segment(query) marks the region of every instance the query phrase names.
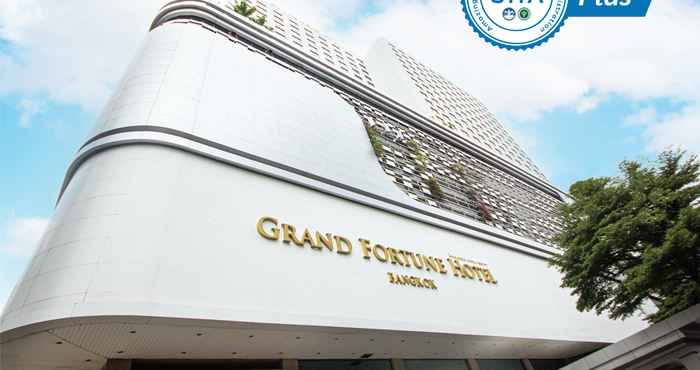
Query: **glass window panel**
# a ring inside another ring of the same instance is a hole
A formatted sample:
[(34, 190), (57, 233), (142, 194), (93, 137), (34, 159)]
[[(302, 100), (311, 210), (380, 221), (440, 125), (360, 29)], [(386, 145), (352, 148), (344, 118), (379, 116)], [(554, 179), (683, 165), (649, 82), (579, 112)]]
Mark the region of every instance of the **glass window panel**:
[(550, 359), (529, 359), (530, 362), (535, 370), (557, 370), (566, 365), (566, 361), (557, 359), (554, 360)]
[(299, 370), (392, 370), (391, 363), (389, 360), (317, 360), (303, 361), (299, 361)]
[(404, 366), (405, 370), (468, 370), (466, 360), (404, 360)]
[(134, 360), (131, 365), (131, 369), (136, 370), (190, 370), (194, 369), (201, 370), (243, 370), (266, 369), (282, 369), (282, 361), (278, 360)]
[(490, 360), (477, 360), (480, 370), (524, 370), (522, 364), (519, 359), (494, 359)]

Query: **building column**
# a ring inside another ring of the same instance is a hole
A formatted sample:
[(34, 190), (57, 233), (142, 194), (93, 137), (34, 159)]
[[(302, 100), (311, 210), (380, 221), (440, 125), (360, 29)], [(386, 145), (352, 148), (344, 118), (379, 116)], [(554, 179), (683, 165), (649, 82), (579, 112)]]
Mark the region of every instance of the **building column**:
[(108, 359), (104, 367), (103, 366), (103, 370), (130, 370), (131, 368), (131, 360), (129, 359)]
[(283, 359), (283, 369), (286, 370), (298, 370), (299, 366), (298, 364), (298, 360), (294, 359)]
[(468, 368), (471, 370), (480, 370), (478, 363), (476, 360), (477, 359), (467, 359)]
[(404, 365), (402, 359), (391, 359), (391, 362), (392, 370), (405, 370), (404, 367)]

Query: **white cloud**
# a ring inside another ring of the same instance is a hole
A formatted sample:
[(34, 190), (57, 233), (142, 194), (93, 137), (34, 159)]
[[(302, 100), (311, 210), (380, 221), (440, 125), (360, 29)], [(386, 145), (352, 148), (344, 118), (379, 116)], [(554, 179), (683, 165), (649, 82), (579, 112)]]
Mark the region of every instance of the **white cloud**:
[(700, 102), (694, 105), (685, 107), (681, 112), (663, 117), (660, 121), (649, 124), (644, 136), (648, 139), (648, 149), (655, 151), (660, 151), (668, 148), (689, 150), (694, 153), (700, 153)]
[[(372, 4), (379, 12), (352, 22), (367, 3), (360, 0), (276, 0), (280, 6), (321, 29), (330, 30), (339, 41), (350, 46), (362, 56), (376, 38), (384, 36), (444, 74), (486, 103), (498, 116), (511, 118), (513, 122), (535, 120), (548, 111), (564, 107), (584, 113), (614, 95), (638, 101), (662, 97), (700, 104), (700, 74), (696, 71), (700, 56), (700, 21), (700, 5), (694, 0), (676, 0), (654, 1), (646, 18), (570, 18), (556, 37), (543, 46), (526, 52), (509, 52), (488, 45), (468, 27), (457, 0), (382, 0)], [(26, 96), (45, 96), (58, 102), (77, 104), (92, 112), (100, 109), (144, 38), (151, 20), (165, 0), (136, 0), (116, 2), (73, 0), (0, 0), (0, 36), (18, 45), (20, 52), (9, 57), (0, 53), (0, 93), (16, 93)], [(662, 127), (685, 134), (682, 143), (687, 144), (693, 125), (673, 119)], [(682, 114), (691, 122), (698, 110), (691, 110)], [(650, 149), (657, 146), (655, 137), (649, 136)]]
[[(501, 50), (487, 44), (468, 28), (456, 1), (429, 0), (397, 2), (383, 12), (367, 18), (349, 33), (341, 36), (358, 50), (366, 50), (371, 40), (380, 35), (385, 36), (410, 53), (434, 67), (482, 100), (500, 116), (510, 116), (516, 121), (537, 119), (544, 113), (560, 107), (575, 109), (582, 113), (593, 108), (613, 96), (639, 101), (661, 97), (700, 103), (700, 73), (696, 72), (700, 59), (700, 44), (696, 41), (700, 32), (700, 4), (692, 0), (654, 1), (646, 18), (570, 18), (556, 37), (543, 46), (526, 52), (514, 52)], [(675, 131), (683, 132), (688, 136), (698, 135), (694, 132), (682, 131), (693, 127), (676, 124)]]
[(696, 102), (692, 104), (687, 105), (679, 112), (664, 115), (660, 115), (658, 111), (653, 107), (646, 107), (624, 118), (624, 122), (628, 124), (641, 126), (644, 127), (643, 139), (646, 139), (646, 146), (649, 151), (656, 152), (668, 149), (683, 149), (695, 153), (700, 153), (700, 102)]
[(19, 218), (12, 214), (0, 228), (0, 251), (16, 256), (28, 256), (34, 251), (43, 233), (46, 229), (48, 225), (49, 219), (38, 217)]
[(2, 313), (14, 285), (18, 280), (29, 262), (29, 258), (36, 249), (41, 238), (48, 225), (48, 219), (37, 217), (16, 217), (13, 211), (5, 220), (0, 219), (0, 313)]
[(584, 96), (580, 99), (576, 106), (577, 113), (581, 114), (589, 111), (594, 109), (602, 102), (606, 99), (606, 96), (598, 94), (593, 94), (595, 95), (590, 95)]
[[(52, 100), (62, 103), (76, 104), (93, 113), (101, 109), (147, 33), (151, 22), (162, 5), (170, 0), (95, 1), (75, 0), (50, 1), (46, 0), (0, 0), (0, 37), (14, 44), (17, 50), (11, 56), (0, 54), (0, 94), (16, 93), (32, 96), (45, 94)], [(311, 0), (283, 0), (278, 2), (280, 6), (319, 28), (333, 27), (334, 22), (352, 17), (361, 7), (363, 0), (331, 0), (322, 2)]]
[(650, 124), (656, 121), (657, 117), (657, 112), (656, 108), (652, 107), (647, 107), (641, 109), (637, 112), (633, 114), (629, 115), (624, 119), (625, 123), (633, 125), (643, 125)]
[(10, 0), (0, 0), (0, 38), (14, 42), (22, 42), (25, 38), (25, 32), (27, 27), (32, 24), (39, 22), (43, 19), (44, 15), (41, 8), (36, 0), (24, 0), (20, 1)]
[(32, 121), (35, 117), (43, 112), (44, 108), (44, 103), (41, 101), (29, 99), (21, 99), (18, 104), (18, 107), (20, 111), (19, 126), (23, 128), (28, 128), (32, 126)]
[(326, 0), (322, 1), (306, 0), (276, 0), (275, 3), (286, 12), (294, 16), (298, 17), (305, 22), (320, 30), (327, 30), (332, 29), (340, 22), (349, 20), (356, 16), (363, 6), (364, 0)]
[(649, 151), (656, 152), (668, 149), (684, 149), (696, 154), (700, 153), (700, 102), (696, 101), (686, 105), (679, 112), (662, 115), (653, 107), (648, 107), (642, 108), (638, 111), (625, 117), (624, 122), (627, 124), (640, 126), (644, 127), (643, 138), (646, 142), (646, 146)]
[[(34, 1), (28, 4), (26, 0), (0, 0), (0, 9), (15, 9), (8, 17), (20, 19), (24, 21), (5, 23), (0, 36), (15, 45), (12, 55), (4, 57), (0, 64), (0, 93), (15, 93), (26, 96), (45, 95), (52, 100), (63, 103), (77, 104), (91, 112), (99, 110), (106, 100), (129, 61), (135, 54), (148, 29), (149, 24), (164, 0), (119, 1), (115, 2), (66, 0), (58, 1)], [(31, 14), (41, 14), (40, 18)]]

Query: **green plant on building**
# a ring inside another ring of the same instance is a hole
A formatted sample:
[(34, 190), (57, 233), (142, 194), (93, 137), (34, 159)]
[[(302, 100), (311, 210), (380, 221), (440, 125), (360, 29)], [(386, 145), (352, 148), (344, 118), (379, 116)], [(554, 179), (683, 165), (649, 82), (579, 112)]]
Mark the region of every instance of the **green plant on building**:
[(462, 164), (458, 163), (455, 163), (450, 166), (450, 167), (452, 171), (456, 174), (461, 177), (464, 177), (465, 175), (465, 168)]
[(486, 222), (493, 222), (493, 216), (490, 209), (484, 201), (474, 193), (473, 196), (475, 200), (480, 213)]
[(436, 179), (435, 177), (430, 177), (427, 181), (428, 186), (430, 191), (432, 195), (436, 200), (441, 201), (444, 199), (444, 194), (440, 185)]
[[(410, 139), (405, 143), (412, 152), (415, 158), (416, 167), (419, 173), (423, 174), (427, 171), (427, 167), (429, 163), (429, 159), (427, 155), (420, 147), (418, 143), (414, 139)], [(441, 202), (444, 198), (444, 193), (439, 183), (434, 176), (430, 176), (426, 182), (433, 198)]]
[(255, 23), (268, 29), (271, 30), (271, 28), (266, 26), (267, 22), (267, 19), (265, 15), (255, 16), (257, 9), (256, 7), (249, 4), (247, 0), (240, 0), (233, 6), (233, 10), (238, 14), (251, 20)]
[(265, 26), (267, 21), (267, 20), (266, 16), (262, 15), (253, 19), (254, 22), (261, 26)]
[(247, 0), (240, 0), (234, 5), (233, 10), (237, 13), (245, 17), (249, 18), (253, 16), (257, 10), (254, 6), (250, 5)]
[(416, 156), (415, 161), (417, 167), (419, 171), (419, 172), (423, 173), (427, 170), (427, 166), (429, 162), (429, 160), (427, 156), (421, 150), (414, 155)]
[(429, 162), (429, 159), (425, 153), (420, 148), (418, 144), (414, 139), (410, 139), (407, 143), (407, 145), (411, 150), (415, 158), (415, 162), (418, 170), (420, 173), (424, 173), (427, 170), (427, 166)]
[(490, 209), (473, 188), (465, 177), (465, 167), (459, 163), (455, 163), (450, 166), (450, 169), (468, 183), (465, 187), (465, 191), (468, 196), (471, 197), (483, 219), (487, 222), (493, 222), (493, 216)]
[(417, 142), (413, 139), (409, 139), (406, 144), (409, 148), (414, 153), (418, 152), (420, 150)]
[(372, 147), (376, 156), (380, 159), (382, 159), (384, 155), (384, 148), (379, 135), (374, 127), (364, 124)]

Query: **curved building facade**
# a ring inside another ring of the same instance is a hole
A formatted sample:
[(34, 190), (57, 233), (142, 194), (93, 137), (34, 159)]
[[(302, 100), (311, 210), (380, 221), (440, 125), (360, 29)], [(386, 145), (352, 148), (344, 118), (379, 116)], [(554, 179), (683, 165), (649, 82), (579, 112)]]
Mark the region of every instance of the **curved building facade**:
[[(265, 27), (233, 12), (229, 3), (191, 0), (170, 2), (158, 14), (144, 44), (68, 170), (53, 218), (28, 268), (4, 309), (0, 328), (3, 369), (159, 369), (163, 368), (262, 369), (551, 369), (641, 329), (640, 321), (613, 322), (589, 313), (578, 313), (569, 291), (559, 288), (560, 275), (546, 261), (558, 251), (550, 239), (559, 226), (554, 211), (564, 196), (531, 166), (518, 165), (526, 158), (512, 146), (500, 153), (392, 96), (380, 67), (369, 66), (324, 36), (269, 4), (256, 2), (257, 10), (268, 18)], [(460, 130), (479, 130), (478, 114), (462, 122)], [(518, 160), (509, 160), (507, 154), (516, 152)]]

